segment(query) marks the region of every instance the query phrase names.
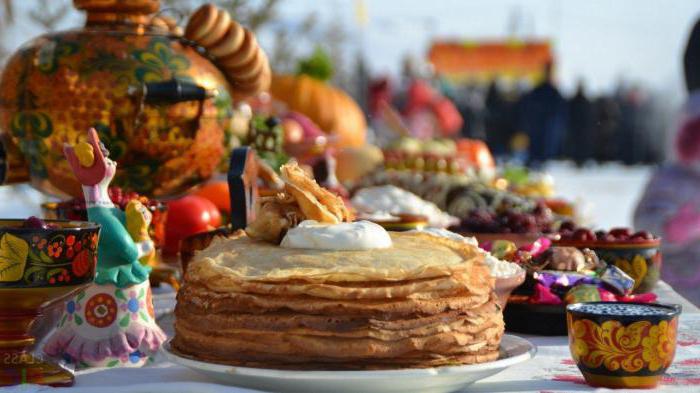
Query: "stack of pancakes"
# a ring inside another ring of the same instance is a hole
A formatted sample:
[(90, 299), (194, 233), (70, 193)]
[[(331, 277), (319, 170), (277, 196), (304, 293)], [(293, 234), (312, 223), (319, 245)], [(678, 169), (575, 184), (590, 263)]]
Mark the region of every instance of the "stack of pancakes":
[(241, 232), (227, 238), (217, 239), (205, 250), (198, 253), (188, 267), (184, 284), (178, 295), (173, 350), (185, 356), (205, 361), (250, 367), (315, 370), (382, 369), (415, 368), (478, 363), (497, 359), (500, 340), (504, 329), (501, 310), (493, 292), (493, 282), (480, 254), (473, 246), (421, 233), (392, 233), (393, 248), (358, 251), (291, 249), (251, 239)]

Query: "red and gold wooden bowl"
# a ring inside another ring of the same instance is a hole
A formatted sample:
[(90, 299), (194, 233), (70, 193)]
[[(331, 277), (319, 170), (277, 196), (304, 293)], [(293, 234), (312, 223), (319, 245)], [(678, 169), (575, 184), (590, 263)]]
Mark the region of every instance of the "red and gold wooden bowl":
[(13, 385), (23, 383), (43, 384), (55, 386), (69, 386), (73, 384), (73, 374), (57, 364), (33, 354), (30, 350), (36, 341), (34, 325), (42, 310), (81, 289), (93, 281), (97, 256), (99, 225), (87, 222), (69, 221), (47, 221), (49, 228), (23, 228), (23, 220), (0, 220), (0, 386)]
[(635, 241), (631, 240), (607, 242), (603, 241), (586, 241), (560, 240), (555, 242), (555, 246), (569, 246), (581, 249), (586, 248), (593, 250), (600, 259), (621, 269), (635, 280), (633, 293), (642, 293), (651, 292), (659, 280), (662, 261), (661, 244), (661, 238), (656, 238), (651, 240)]
[(567, 305), (567, 324), (570, 350), (573, 358), (588, 384), (592, 386), (614, 388), (652, 388), (656, 387), (667, 368), (671, 365), (675, 354), (678, 319), (681, 310), (680, 306), (642, 303), (591, 302)]

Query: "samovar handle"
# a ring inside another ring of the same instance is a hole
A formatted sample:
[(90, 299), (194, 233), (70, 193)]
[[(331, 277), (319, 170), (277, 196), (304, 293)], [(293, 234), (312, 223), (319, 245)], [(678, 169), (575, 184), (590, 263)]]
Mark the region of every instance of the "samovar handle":
[(218, 228), (212, 231), (200, 233), (184, 238), (180, 245), (180, 260), (183, 272), (187, 273), (187, 266), (192, 259), (196, 251), (204, 249), (218, 236), (227, 236), (237, 230), (243, 229), (255, 219), (255, 206), (258, 193), (257, 188), (257, 160), (255, 152), (249, 146), (235, 148), (231, 153), (230, 166), (228, 173), (228, 180), (231, 203), (231, 225)]
[(215, 89), (208, 89), (194, 83), (177, 79), (172, 79), (167, 81), (157, 82), (148, 82), (139, 86), (131, 87), (128, 92), (132, 95), (138, 95), (142, 97), (142, 102), (146, 104), (157, 105), (172, 104), (189, 101), (201, 101), (216, 96), (217, 92)]
[(143, 114), (145, 105), (170, 105), (182, 102), (194, 101), (198, 101), (200, 104), (199, 112), (197, 116), (197, 121), (201, 117), (204, 100), (214, 97), (219, 93), (214, 89), (209, 89), (191, 82), (177, 79), (172, 79), (167, 81), (155, 82), (150, 82), (128, 87), (128, 95), (135, 97), (139, 100), (133, 123), (133, 128), (136, 129), (141, 126), (141, 115)]
[(241, 229), (245, 229), (248, 224), (255, 220), (255, 207), (258, 194), (257, 186), (258, 174), (258, 166), (255, 151), (246, 145), (232, 150), (229, 169), (227, 178), (228, 182), (231, 204), (231, 226), (233, 231)]

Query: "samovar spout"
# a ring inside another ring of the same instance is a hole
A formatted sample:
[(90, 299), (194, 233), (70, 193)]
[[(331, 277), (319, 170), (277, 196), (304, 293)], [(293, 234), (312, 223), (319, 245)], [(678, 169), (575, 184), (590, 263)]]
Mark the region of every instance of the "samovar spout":
[(0, 185), (9, 184), (28, 182), (30, 180), (29, 167), (27, 162), (18, 147), (11, 143), (9, 140), (0, 138)]

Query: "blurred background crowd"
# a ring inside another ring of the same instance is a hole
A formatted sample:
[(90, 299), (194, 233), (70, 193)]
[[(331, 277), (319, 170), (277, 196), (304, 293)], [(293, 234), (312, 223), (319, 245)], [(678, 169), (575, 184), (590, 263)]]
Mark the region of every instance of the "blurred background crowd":
[[(664, 146), (665, 122), (669, 115), (659, 98), (638, 85), (618, 84), (612, 92), (595, 94), (588, 92), (583, 81), (579, 82), (574, 92), (567, 94), (560, 91), (554, 78), (554, 64), (547, 59), (541, 66), (541, 75), (511, 83), (496, 77), (486, 83), (469, 82), (454, 84), (437, 74), (423, 79), (414, 72), (408, 61), (404, 73), (403, 86), (399, 85), (392, 99), (394, 106), (403, 108), (402, 113), (409, 116), (415, 109), (415, 103), (429, 87), (424, 85), (430, 80), (436, 94), (443, 94), (454, 106), (453, 110), (447, 102), (434, 113), (447, 128), (437, 130), (438, 136), (458, 135), (464, 137), (484, 140), (496, 158), (502, 162), (539, 165), (548, 160), (572, 160), (578, 165), (595, 162), (618, 161), (628, 165), (661, 163), (665, 156)], [(378, 112), (377, 101), (390, 94), (390, 83), (388, 79), (377, 79), (370, 85), (370, 112), (375, 118)], [(408, 132), (422, 136), (426, 134), (415, 124)], [(505, 53), (509, 47), (500, 45)]]
[[(414, 135), (461, 136), (485, 140), (498, 160), (538, 164), (551, 159), (569, 159), (579, 163), (617, 161), (626, 164), (661, 163), (667, 155), (666, 132), (683, 97), (679, 61), (684, 43), (698, 7), (694, 2), (681, 2), (661, 10), (656, 2), (640, 1), (562, 3), (548, 0), (444, 2), (434, 5), (412, 0), (398, 8), (396, 2), (273, 0), (220, 0), (214, 2), (229, 10), (260, 37), (276, 72), (294, 72), (300, 59), (309, 55), (309, 51), (322, 50), (332, 62), (332, 81), (351, 94), (368, 114), (379, 140), (382, 136), (379, 100), (389, 102), (408, 132)], [(80, 16), (67, 0), (2, 0), (0, 10), (0, 63), (27, 37), (80, 24)], [(166, 13), (177, 18), (190, 13), (200, 2), (193, 0), (165, 0)], [(448, 99), (432, 104), (434, 120), (422, 115), (412, 119), (432, 93)], [(437, 120), (437, 130), (430, 129), (430, 121)]]

